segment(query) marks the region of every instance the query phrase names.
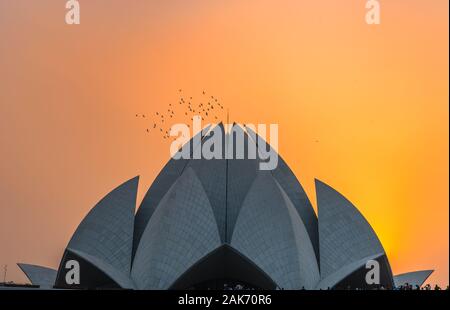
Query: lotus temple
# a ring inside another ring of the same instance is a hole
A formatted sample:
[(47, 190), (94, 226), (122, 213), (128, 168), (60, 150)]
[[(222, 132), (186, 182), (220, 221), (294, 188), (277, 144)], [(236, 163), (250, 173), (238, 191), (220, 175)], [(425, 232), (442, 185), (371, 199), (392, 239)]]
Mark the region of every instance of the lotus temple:
[[(295, 290), (395, 288), (406, 283), (421, 286), (433, 270), (418, 271), (394, 276), (388, 258), (374, 230), (354, 205), (329, 185), (316, 179), (317, 215), (301, 185), (286, 163), (279, 156), (277, 168), (270, 171), (258, 170), (262, 158), (222, 159), (170, 159), (150, 187), (136, 213), (136, 200), (139, 178), (135, 177), (114, 189), (96, 204), (79, 225), (65, 249), (58, 270), (27, 264), (18, 264), (34, 286), (46, 289), (127, 289), (136, 290), (221, 289), (238, 286), (243, 288), (268, 290), (275, 289)], [(271, 147), (265, 143), (258, 143), (257, 135), (247, 127), (236, 125), (226, 132), (221, 124), (213, 130), (206, 128), (187, 144), (194, 147), (195, 140), (203, 143), (220, 131), (225, 150), (236, 134), (245, 138), (245, 147)], [(367, 284), (367, 261), (376, 261), (379, 266), (379, 280), (377, 284)], [(79, 263), (79, 281), (73, 284), (67, 283), (68, 264), (71, 260)]]

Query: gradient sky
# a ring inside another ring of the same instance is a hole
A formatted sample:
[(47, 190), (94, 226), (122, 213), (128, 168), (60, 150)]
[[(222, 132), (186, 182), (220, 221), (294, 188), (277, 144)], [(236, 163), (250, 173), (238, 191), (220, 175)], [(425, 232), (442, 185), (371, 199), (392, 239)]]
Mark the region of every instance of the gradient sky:
[(136, 113), (152, 113), (178, 101), (180, 87), (187, 96), (200, 96), (202, 89), (217, 96), (230, 111), (231, 121), (247, 123), (279, 123), (279, 151), (301, 181), (315, 206), (314, 178), (320, 179), (334, 187), (354, 203), (375, 229), (388, 254), (394, 273), (423, 269), (436, 269), (429, 282), (448, 285), (449, 237), (448, 52), (448, 0), (399, 0), (381, 1), (381, 25), (371, 27), (365, 23), (365, 1), (319, 0), (303, 1), (297, 0), (157, 1), (81, 0), (81, 26), (65, 25), (65, 0), (0, 0), (0, 265), (8, 264), (8, 280), (27, 281), (14, 263), (24, 262), (56, 267), (67, 243), (78, 224), (95, 203), (116, 186), (135, 175), (141, 175), (139, 200), (169, 157), (169, 144), (158, 135), (144, 132), (148, 124), (135, 118)]

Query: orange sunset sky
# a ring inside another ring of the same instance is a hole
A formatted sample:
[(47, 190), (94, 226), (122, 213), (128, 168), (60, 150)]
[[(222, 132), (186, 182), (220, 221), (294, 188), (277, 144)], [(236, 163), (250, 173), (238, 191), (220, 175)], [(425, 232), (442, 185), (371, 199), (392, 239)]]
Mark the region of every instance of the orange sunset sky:
[(236, 0), (172, 1), (81, 0), (81, 25), (65, 25), (65, 0), (0, 0), (0, 265), (8, 265), (7, 280), (27, 281), (14, 263), (27, 262), (56, 268), (67, 242), (86, 213), (109, 191), (135, 175), (141, 175), (138, 202), (169, 157), (169, 143), (156, 133), (146, 133), (147, 121), (135, 117), (136, 113), (153, 114), (178, 101), (180, 87), (185, 95), (201, 98), (202, 91), (215, 95), (230, 111), (230, 120), (245, 123), (279, 123), (279, 152), (294, 171), (315, 205), (314, 177), (330, 184), (355, 204), (375, 229), (387, 253), (395, 274), (419, 269), (436, 269), (429, 282), (447, 286), (449, 274), (449, 137), (448, 0), (381, 0), (381, 25), (365, 24), (365, 0)]

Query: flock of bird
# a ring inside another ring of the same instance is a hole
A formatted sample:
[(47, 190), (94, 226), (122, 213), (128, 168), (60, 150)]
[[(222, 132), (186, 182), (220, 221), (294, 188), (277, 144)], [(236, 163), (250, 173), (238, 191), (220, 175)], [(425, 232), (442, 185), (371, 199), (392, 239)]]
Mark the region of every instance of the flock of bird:
[(156, 111), (154, 115), (150, 116), (145, 114), (135, 114), (136, 118), (146, 119), (148, 121), (146, 131), (148, 133), (155, 131), (162, 135), (163, 139), (170, 139), (170, 131), (171, 121), (180, 116), (185, 120), (188, 116), (190, 119), (187, 125), (190, 128), (189, 122), (193, 122), (194, 116), (200, 116), (202, 121), (212, 122), (217, 123), (225, 108), (216, 97), (207, 95), (206, 91), (202, 91), (202, 102), (195, 104), (192, 95), (186, 100), (182, 95), (182, 89), (179, 89), (180, 98), (177, 104), (169, 103), (164, 113), (160, 111)]

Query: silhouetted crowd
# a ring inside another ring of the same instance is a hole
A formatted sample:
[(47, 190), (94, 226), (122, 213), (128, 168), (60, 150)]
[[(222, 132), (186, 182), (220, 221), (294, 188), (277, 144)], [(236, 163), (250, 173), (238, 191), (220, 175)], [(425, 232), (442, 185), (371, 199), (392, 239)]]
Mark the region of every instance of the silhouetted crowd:
[[(425, 285), (426, 286), (413, 285), (406, 283), (407, 284), (397, 287), (396, 287), (392, 290), (443, 290), (440, 286), (436, 284), (434, 287), (429, 284)], [(223, 286), (223, 290), (231, 290), (235, 291), (242, 290), (255, 290), (256, 288), (248, 286), (244, 284), (236, 284), (232, 285), (228, 284), (224, 284)], [(380, 286), (380, 287), (372, 289), (370, 290), (388, 290), (384, 286)], [(346, 289), (349, 290), (364, 290), (366, 289), (356, 288), (350, 288), (350, 287)], [(445, 289), (445, 290), (449, 290), (449, 286), (448, 285)], [(278, 288), (276, 289), (283, 290), (283, 288), (282, 288)], [(305, 290), (304, 286), (301, 290)]]
[[(412, 285), (408, 283), (405, 284), (398, 287), (394, 287), (393, 290), (404, 290), (402, 291), (411, 290), (442, 290), (442, 288), (438, 285), (436, 284), (433, 288), (430, 284), (424, 285), (426, 286)], [(344, 290), (387, 290), (387, 288), (381, 285), (381, 286), (374, 288), (369, 288), (371, 289), (365, 288), (356, 288), (348, 287)], [(445, 289), (445, 290), (449, 290), (449, 286), (448, 285)], [(327, 289), (330, 290), (330, 288)]]
[(223, 290), (231, 290), (235, 291), (238, 290), (255, 290), (255, 288), (253, 287), (247, 286), (243, 284), (238, 284), (232, 285), (224, 284)]
[[(442, 288), (438, 285), (437, 284), (433, 287), (429, 284), (426, 285), (421, 287), (418, 285), (413, 286), (413, 285), (406, 283), (406, 284), (399, 287), (395, 288), (395, 290), (442, 290)], [(449, 286), (448, 287), (447, 285), (446, 290), (449, 290)]]

